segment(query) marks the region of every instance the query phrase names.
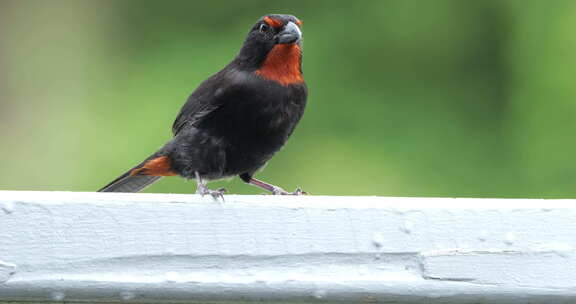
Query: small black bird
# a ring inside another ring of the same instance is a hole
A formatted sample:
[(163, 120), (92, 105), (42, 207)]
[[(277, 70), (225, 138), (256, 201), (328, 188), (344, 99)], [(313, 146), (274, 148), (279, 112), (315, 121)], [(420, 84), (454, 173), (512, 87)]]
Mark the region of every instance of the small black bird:
[(302, 116), (306, 105), (307, 90), (302, 71), (302, 44), (301, 21), (294, 16), (273, 14), (263, 17), (253, 26), (236, 58), (223, 69), (206, 80), (193, 92), (181, 109), (172, 127), (174, 137), (154, 154), (101, 189), (100, 192), (137, 192), (164, 176), (180, 176), (197, 181), (197, 194), (210, 194), (215, 197), (222, 196), (225, 189), (211, 190), (206, 187), (206, 181), (239, 175), (243, 181), (276, 194), (303, 194), (300, 190), (290, 193), (281, 188), (253, 178), (253, 174), (267, 162), (286, 142)]

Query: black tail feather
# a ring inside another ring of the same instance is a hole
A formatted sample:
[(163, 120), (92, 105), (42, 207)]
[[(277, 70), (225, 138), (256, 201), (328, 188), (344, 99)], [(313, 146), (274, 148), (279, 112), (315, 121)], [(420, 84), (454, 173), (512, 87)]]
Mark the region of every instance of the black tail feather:
[(141, 175), (137, 176), (129, 176), (130, 171), (127, 172), (98, 191), (99, 192), (138, 192), (160, 179), (163, 176), (145, 176)]
[(162, 178), (162, 176), (131, 175), (131, 172), (135, 169), (142, 167), (147, 161), (154, 158), (158, 156), (158, 152), (149, 157), (141, 163), (120, 176), (102, 188), (97, 191), (100, 192), (138, 192), (142, 190), (153, 183)]

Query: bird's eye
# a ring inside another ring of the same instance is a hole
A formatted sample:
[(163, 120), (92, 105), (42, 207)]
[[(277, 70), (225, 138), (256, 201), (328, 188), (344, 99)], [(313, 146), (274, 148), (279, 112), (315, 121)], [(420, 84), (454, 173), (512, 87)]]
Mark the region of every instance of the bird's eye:
[(262, 33), (267, 31), (269, 27), (265, 24), (261, 24), (259, 28), (259, 31), (262, 32)]

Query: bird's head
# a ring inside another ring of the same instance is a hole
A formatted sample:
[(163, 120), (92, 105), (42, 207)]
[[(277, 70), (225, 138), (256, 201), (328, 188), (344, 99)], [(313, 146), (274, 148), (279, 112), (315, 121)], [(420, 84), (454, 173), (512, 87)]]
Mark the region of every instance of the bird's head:
[(254, 42), (272, 47), (278, 44), (300, 44), (302, 36), (301, 28), (302, 22), (294, 16), (290, 15), (271, 14), (263, 17), (254, 25), (249, 34), (247, 40), (251, 40)]
[(236, 60), (245, 68), (254, 71), (258, 74), (268, 79), (277, 81), (284, 85), (295, 82), (302, 82), (301, 69), (302, 45), (302, 33), (301, 29), (302, 23), (299, 19), (292, 15), (272, 14), (261, 17), (251, 29)]

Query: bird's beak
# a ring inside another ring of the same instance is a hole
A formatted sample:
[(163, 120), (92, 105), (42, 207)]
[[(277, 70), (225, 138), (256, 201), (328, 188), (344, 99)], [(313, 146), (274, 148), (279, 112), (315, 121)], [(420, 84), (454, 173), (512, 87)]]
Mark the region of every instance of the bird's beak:
[(302, 35), (301, 31), (297, 25), (292, 22), (288, 22), (285, 26), (283, 30), (278, 34), (278, 44), (289, 44), (296, 43), (301, 40)]

